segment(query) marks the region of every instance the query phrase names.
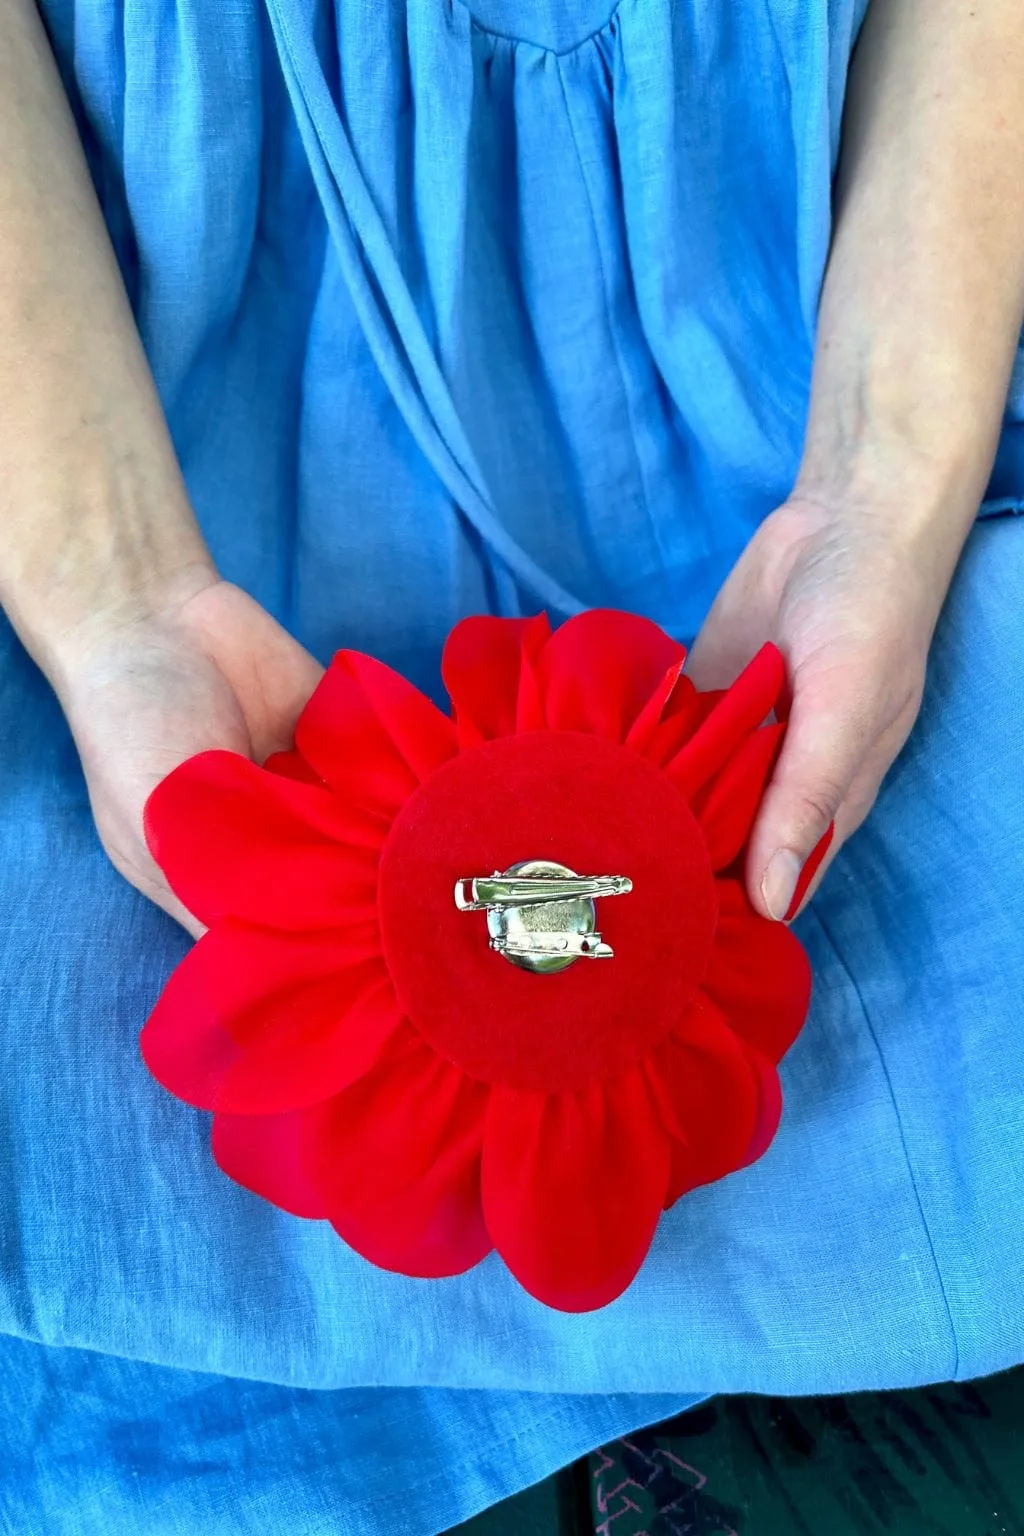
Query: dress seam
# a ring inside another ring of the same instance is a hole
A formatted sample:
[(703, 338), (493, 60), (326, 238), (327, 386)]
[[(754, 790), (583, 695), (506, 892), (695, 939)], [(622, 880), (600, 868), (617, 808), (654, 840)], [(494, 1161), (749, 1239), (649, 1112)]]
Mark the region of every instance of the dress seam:
[(519, 44), (535, 49), (556, 59), (566, 58), (590, 44), (604, 33), (616, 20), (626, 0), (616, 0), (604, 22), (594, 28), (585, 36), (568, 46), (559, 48), (540, 43), (530, 38), (489, 27), (478, 19), (469, 9), (468, 0), (450, 0), (450, 4), (457, 5), (468, 13), (472, 30), (486, 37), (513, 44)]
[(960, 1352), (959, 1341), (952, 1311), (929, 1222), (925, 1212), (892, 1078), (859, 984), (820, 913), (811, 908), (811, 914), (852, 987), (882, 1071), (895, 1118), (910, 1185), (917, 1207), (946, 1315), (953, 1352), (953, 1366), (950, 1380), (960, 1380)]

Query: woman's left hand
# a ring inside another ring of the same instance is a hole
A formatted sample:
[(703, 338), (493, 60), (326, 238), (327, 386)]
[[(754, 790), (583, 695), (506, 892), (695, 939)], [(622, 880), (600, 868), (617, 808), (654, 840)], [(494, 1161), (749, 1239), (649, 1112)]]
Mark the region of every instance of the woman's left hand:
[(763, 522), (721, 590), (691, 653), (688, 670), (701, 688), (727, 686), (764, 642), (773, 641), (785, 656), (789, 676), (788, 726), (783, 749), (750, 842), (747, 876), (751, 900), (767, 917), (789, 919), (796, 883), (809, 856), (833, 820), (836, 826), (829, 856), (858, 828), (873, 804), (883, 778), (906, 741), (920, 708), (928, 649), (956, 559), (941, 558), (941, 542), (912, 534), (899, 508), (829, 507), (791, 499)]
[(798, 873), (834, 817), (833, 854), (865, 817), (919, 710), (928, 649), (940, 610), (991, 472), (1024, 310), (1024, 115), (1015, 110), (1024, 58), (1019, 0), (872, 0), (852, 59), (833, 203), (832, 244), (817, 312), (810, 405), (799, 478), (787, 502), (764, 522), (725, 584), (694, 647), (690, 670), (703, 687), (729, 683), (764, 641), (774, 640), (787, 660), (792, 691), (789, 730), (752, 837), (747, 874), (752, 901), (767, 916), (788, 919)]

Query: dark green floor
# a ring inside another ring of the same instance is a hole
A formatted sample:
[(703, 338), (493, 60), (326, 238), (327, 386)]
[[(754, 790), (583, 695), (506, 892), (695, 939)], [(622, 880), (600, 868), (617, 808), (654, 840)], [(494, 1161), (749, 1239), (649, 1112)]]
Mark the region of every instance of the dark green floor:
[(627, 1437), (555, 1477), (458, 1528), (458, 1536), (785, 1536), (1024, 1536), (1024, 1368), (978, 1383), (909, 1392), (804, 1400), (756, 1398), (717, 1399), (670, 1423)]

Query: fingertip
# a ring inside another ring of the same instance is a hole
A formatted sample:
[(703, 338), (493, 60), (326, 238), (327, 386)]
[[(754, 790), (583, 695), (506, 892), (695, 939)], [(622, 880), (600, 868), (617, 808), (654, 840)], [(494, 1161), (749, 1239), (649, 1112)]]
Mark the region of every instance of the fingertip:
[(800, 913), (825, 873), (828, 855), (834, 844), (835, 826), (833, 821), (806, 859), (789, 847), (777, 848), (769, 858), (759, 879), (755, 867), (749, 871), (750, 898), (754, 906), (766, 917), (775, 922), (792, 923)]
[(802, 860), (792, 849), (784, 847), (776, 850), (769, 859), (759, 882), (759, 895), (766, 915), (775, 921), (785, 921), (792, 906), (802, 875)]

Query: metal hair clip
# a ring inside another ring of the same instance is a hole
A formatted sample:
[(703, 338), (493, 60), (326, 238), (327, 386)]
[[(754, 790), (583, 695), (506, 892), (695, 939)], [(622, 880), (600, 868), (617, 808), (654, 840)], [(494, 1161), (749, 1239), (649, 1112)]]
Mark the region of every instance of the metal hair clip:
[(460, 912), (486, 911), (491, 948), (519, 967), (550, 975), (565, 969), (579, 958), (612, 958), (613, 951), (596, 930), (596, 898), (630, 893), (633, 882), (626, 876), (580, 876), (566, 866), (546, 860), (523, 861), (491, 876), (462, 878), (455, 885), (455, 903)]

